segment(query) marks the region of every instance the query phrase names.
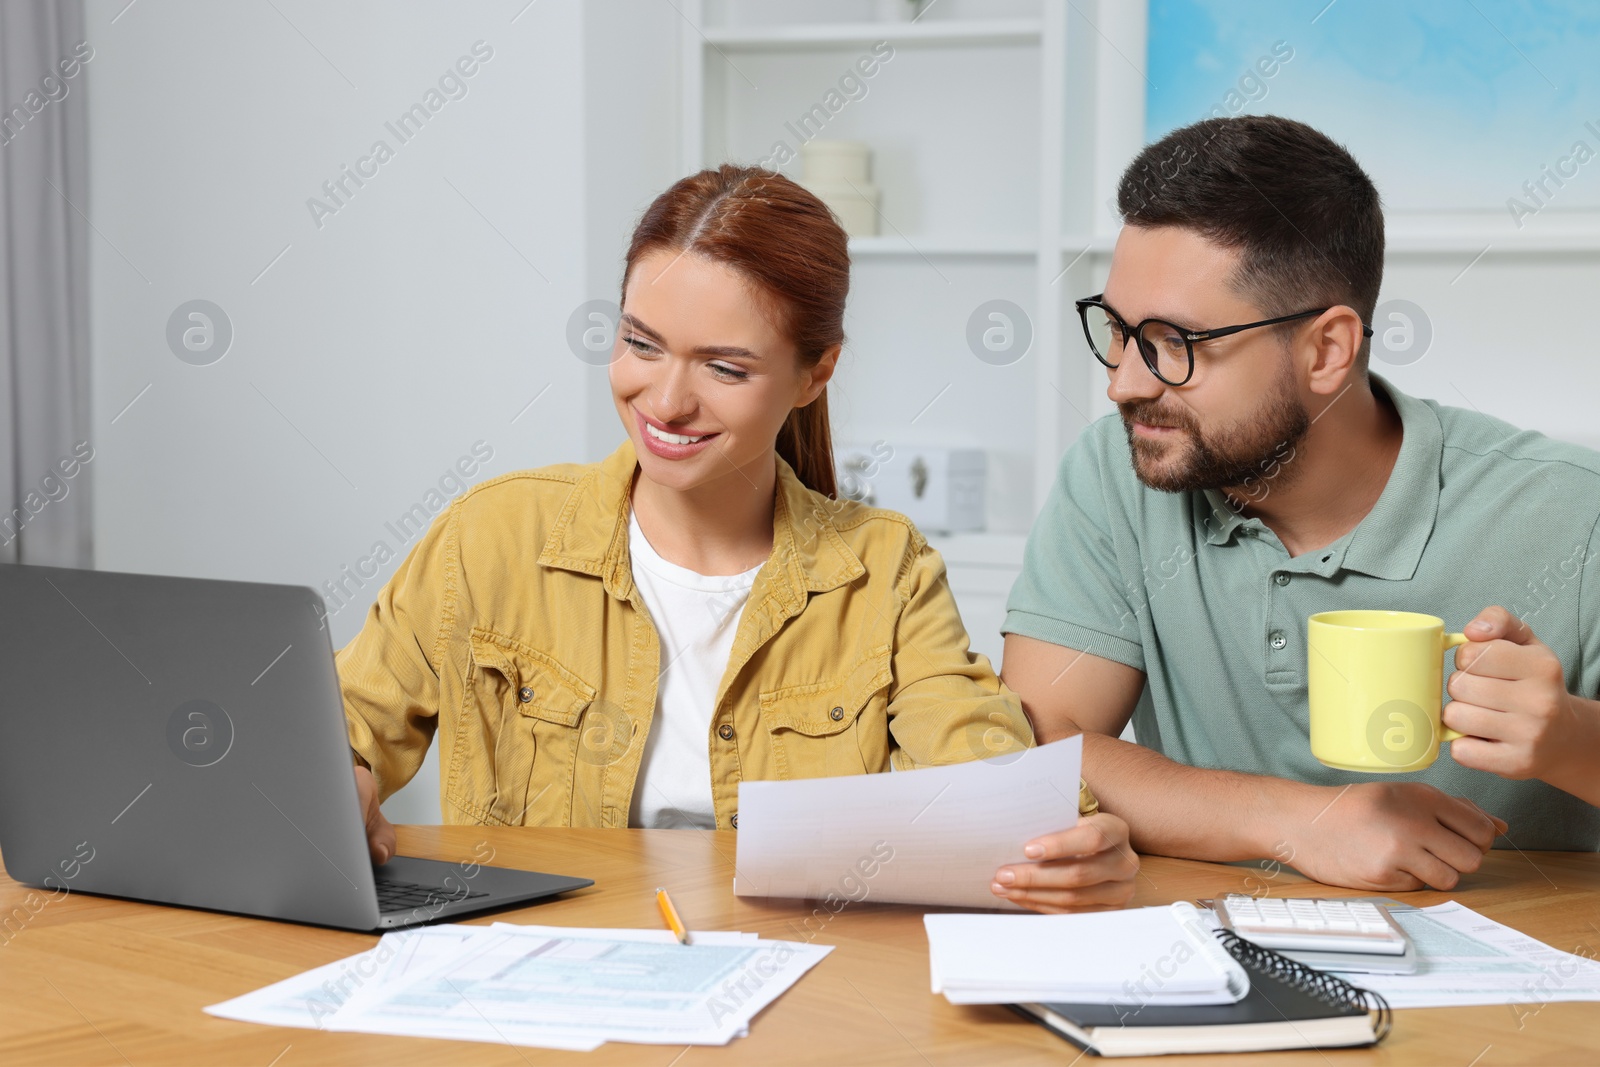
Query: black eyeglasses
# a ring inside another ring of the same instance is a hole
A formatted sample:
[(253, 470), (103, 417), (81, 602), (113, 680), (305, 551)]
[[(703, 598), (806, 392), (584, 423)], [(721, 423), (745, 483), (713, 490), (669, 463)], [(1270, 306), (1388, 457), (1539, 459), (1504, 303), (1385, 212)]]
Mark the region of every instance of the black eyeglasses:
[[(1232, 335), (1246, 330), (1285, 323), (1324, 313), (1331, 307), (1323, 307), (1249, 323), (1200, 331), (1191, 330), (1157, 318), (1147, 318), (1131, 329), (1114, 310), (1104, 303), (1101, 294), (1075, 301), (1087, 340), (1096, 359), (1109, 369), (1115, 370), (1130, 338), (1136, 338), (1139, 351), (1146, 365), (1159, 380), (1171, 386), (1182, 386), (1191, 379), (1194, 368), (1194, 344)], [(1373, 329), (1363, 323), (1363, 337), (1373, 337)]]

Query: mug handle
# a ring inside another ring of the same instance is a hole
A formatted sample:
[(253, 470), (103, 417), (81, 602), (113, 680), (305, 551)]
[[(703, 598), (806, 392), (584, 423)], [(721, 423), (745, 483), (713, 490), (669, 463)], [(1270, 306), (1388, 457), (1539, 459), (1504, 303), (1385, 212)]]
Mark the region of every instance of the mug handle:
[[(1443, 653), (1467, 643), (1469, 639), (1462, 633), (1444, 633), (1443, 638)], [(1445, 725), (1441, 721), (1439, 743), (1448, 742), (1468, 736)]]

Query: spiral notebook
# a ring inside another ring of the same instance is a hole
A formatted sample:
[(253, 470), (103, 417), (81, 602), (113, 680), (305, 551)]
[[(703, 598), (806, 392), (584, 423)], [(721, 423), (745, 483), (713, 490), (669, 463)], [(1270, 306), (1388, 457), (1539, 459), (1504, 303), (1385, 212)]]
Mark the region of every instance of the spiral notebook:
[(1381, 996), (1305, 966), (1226, 931), (1217, 932), (1224, 948), (1250, 975), (1250, 992), (1239, 1003), (1202, 1006), (1160, 1006), (1134, 1003), (1112, 1004), (1032, 1003), (1010, 1005), (1015, 1010), (1093, 1054), (1110, 1057), (1180, 1053), (1212, 1053), (1365, 1046), (1385, 1038), (1393, 1021), (1388, 1004)]

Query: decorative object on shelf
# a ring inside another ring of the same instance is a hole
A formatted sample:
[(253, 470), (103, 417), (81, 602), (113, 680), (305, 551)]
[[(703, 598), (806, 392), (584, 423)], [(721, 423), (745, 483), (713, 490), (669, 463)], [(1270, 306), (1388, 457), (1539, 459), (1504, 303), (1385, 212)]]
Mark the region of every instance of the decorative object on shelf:
[(862, 451), (842, 451), (836, 454), (836, 474), (839, 497), (877, 507), (877, 500), (872, 488), (871, 479), (875, 468), (873, 462)]
[(983, 449), (912, 446), (892, 448), (880, 441), (870, 444), (841, 444), (835, 454), (841, 496), (904, 513), (926, 534), (983, 531), (986, 521), (985, 507), (987, 458)]
[[(1072, 4), (886, 0), (864, 0), (782, 5), (750, 0), (673, 0), (698, 33), (685, 34), (679, 65), (680, 167), (686, 171), (717, 163), (730, 153), (770, 154), (762, 162), (812, 187), (802, 153), (820, 150), (814, 139), (853, 139), (871, 146), (870, 169), (853, 172), (877, 183), (880, 213), (847, 228), (851, 259), (875, 298), (851, 304), (852, 335), (899, 338), (884, 367), (915, 377), (926, 352), (951, 342), (944, 316), (907, 316), (939, 276), (950, 278), (949, 300), (965, 311), (1000, 292), (1029, 311), (1035, 332), (1027, 356), (1010, 369), (972, 365), (991, 375), (969, 410), (938, 407), (909, 426), (923, 441), (984, 447), (988, 455), (985, 530), (941, 539), (987, 544), (1002, 531), (1024, 530), (1054, 490), (1058, 457), (1078, 431), (1072, 408), (1088, 411), (1096, 392), (1062, 304), (1103, 274), (1118, 222), (1092, 195), (1095, 182), (1080, 180), (1122, 164), (1142, 147), (1144, 83), (1138, 70), (1122, 63), (1110, 41), (1143, 39), (1145, 4), (1100, 3), (1097, 10), (1117, 31), (1075, 36), (1086, 48), (1068, 61), (1068, 23), (1076, 17)], [(836, 411), (836, 442), (871, 441), (880, 412), (870, 403), (857, 412)], [(1015, 195), (969, 207), (992, 187), (996, 165), (1018, 180)], [(879, 98), (889, 77), (899, 97), (920, 102), (917, 114)], [(964, 428), (990, 417), (996, 432), (979, 437)], [(867, 83), (879, 69), (864, 100), (844, 74)], [(971, 113), (991, 117), (977, 126), (949, 118)], [(1068, 73), (1093, 69), (1102, 73), (1080, 85)], [(996, 568), (974, 565), (971, 571), (987, 582)], [(816, 188), (822, 199), (845, 216), (829, 190)], [(991, 604), (998, 622), (1005, 598)], [(1021, 559), (1021, 541), (1005, 550)]]
[(851, 237), (874, 236), (878, 233), (879, 188), (870, 181), (870, 148), (863, 142), (835, 140), (813, 140), (800, 145), (803, 176), (799, 183), (819, 198), (839, 219), (846, 233)]
[(876, 0), (875, 5), (877, 17), (880, 21), (893, 22), (905, 22), (913, 19), (921, 12), (923, 5), (922, 0)]

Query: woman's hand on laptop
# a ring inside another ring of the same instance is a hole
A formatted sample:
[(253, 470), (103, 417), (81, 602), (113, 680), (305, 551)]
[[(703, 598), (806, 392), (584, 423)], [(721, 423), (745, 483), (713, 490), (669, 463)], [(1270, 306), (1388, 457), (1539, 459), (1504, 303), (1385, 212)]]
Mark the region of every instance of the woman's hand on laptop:
[(356, 765), (354, 771), (369, 850), (373, 863), (379, 865), (386, 863), (396, 853), (397, 839), (394, 827), (381, 811), (377, 786), (370, 770), (364, 766)]
[(1059, 912), (1121, 908), (1127, 905), (1133, 896), (1140, 861), (1130, 846), (1127, 822), (1115, 815), (1103, 812), (1082, 817), (1073, 828), (1034, 839), (1024, 846), (1024, 851), (1034, 862), (1014, 863), (998, 870), (991, 888), (996, 896), (1004, 897), (1023, 907), (1042, 912)]

